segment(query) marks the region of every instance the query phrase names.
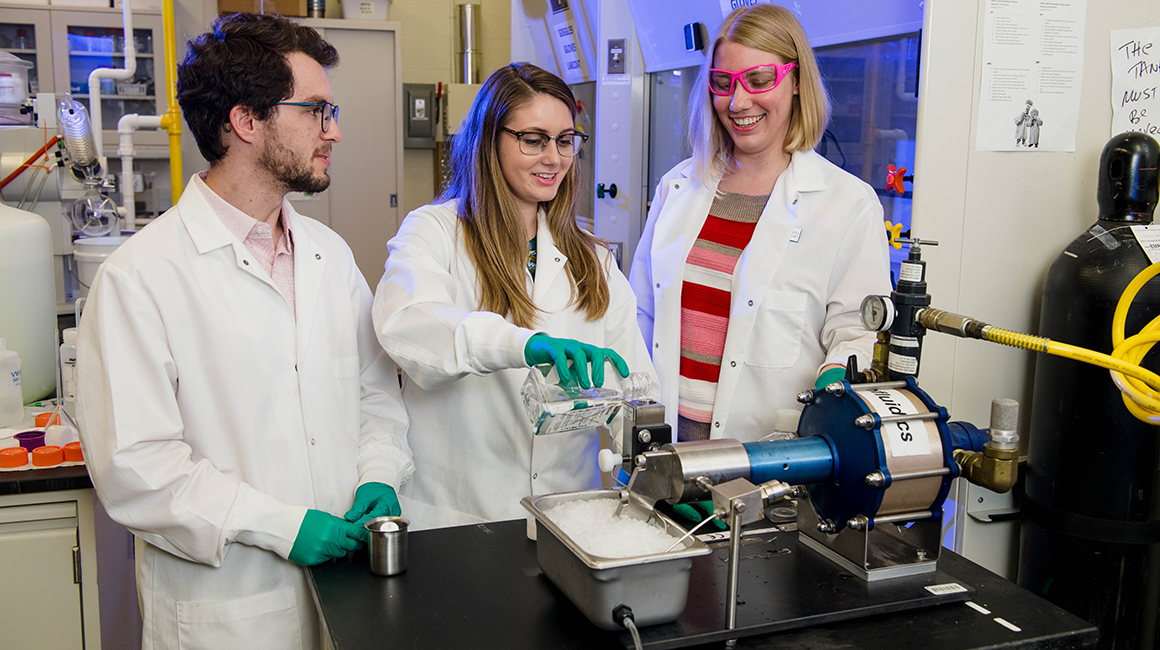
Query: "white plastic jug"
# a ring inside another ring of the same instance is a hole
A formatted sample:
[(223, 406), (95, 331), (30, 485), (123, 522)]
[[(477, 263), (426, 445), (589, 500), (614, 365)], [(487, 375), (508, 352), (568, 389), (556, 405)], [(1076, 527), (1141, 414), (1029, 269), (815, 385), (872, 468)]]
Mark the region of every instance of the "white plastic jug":
[(54, 392), (56, 385), (56, 300), (51, 231), (47, 222), (38, 215), (0, 204), (0, 337), (7, 339), (8, 347), (19, 352), (23, 363), (21, 375), (25, 403), (43, 399)]
[(16, 351), (8, 350), (6, 340), (0, 337), (0, 427), (16, 426), (23, 421), (23, 404), (21, 384), (21, 359)]

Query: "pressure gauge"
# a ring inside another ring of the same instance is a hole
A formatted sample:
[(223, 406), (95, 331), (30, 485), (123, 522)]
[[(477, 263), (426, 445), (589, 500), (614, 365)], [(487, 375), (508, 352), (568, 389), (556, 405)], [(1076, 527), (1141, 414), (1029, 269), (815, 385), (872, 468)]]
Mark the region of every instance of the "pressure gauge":
[(885, 331), (892, 326), (895, 315), (895, 310), (892, 302), (887, 296), (869, 295), (862, 300), (860, 313), (861, 321), (866, 329), (872, 331)]

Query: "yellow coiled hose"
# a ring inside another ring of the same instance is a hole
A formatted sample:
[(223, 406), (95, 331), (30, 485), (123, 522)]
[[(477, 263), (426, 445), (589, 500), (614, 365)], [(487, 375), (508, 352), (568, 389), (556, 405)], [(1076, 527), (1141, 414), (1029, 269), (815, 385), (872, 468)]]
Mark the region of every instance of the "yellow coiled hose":
[(1128, 310), (1142, 286), (1160, 272), (1160, 263), (1149, 266), (1139, 273), (1123, 292), (1115, 310), (1112, 327), (1113, 353), (1109, 355), (1043, 338), (987, 326), (982, 331), (983, 339), (1009, 346), (1052, 354), (1109, 369), (1112, 379), (1122, 393), (1124, 404), (1135, 417), (1149, 424), (1160, 426), (1160, 376), (1138, 365), (1154, 344), (1160, 340), (1160, 316), (1156, 317), (1138, 334), (1125, 339), (1124, 330)]

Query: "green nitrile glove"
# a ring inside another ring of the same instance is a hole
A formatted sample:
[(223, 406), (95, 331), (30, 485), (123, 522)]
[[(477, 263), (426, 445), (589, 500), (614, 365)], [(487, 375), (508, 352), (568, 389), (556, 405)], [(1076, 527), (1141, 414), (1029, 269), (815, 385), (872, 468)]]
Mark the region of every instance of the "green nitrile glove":
[[(605, 359), (611, 360), (622, 377), (627, 377), (629, 373), (628, 366), (620, 355), (610, 348), (603, 348), (572, 339), (554, 338), (542, 333), (530, 337), (525, 346), (525, 360), (530, 365), (554, 363), (561, 382), (571, 382), (571, 371), (568, 366), (569, 359), (573, 362), (577, 373), (577, 380), (582, 388), (587, 389), (596, 386), (604, 386), (604, 365)], [(591, 360), (591, 383), (589, 379), (588, 364)]]
[(365, 535), (365, 531), (361, 526), (318, 510), (309, 509), (304, 518), (289, 556), (290, 560), (304, 566), (313, 566), (327, 560), (344, 556), (347, 552), (355, 550), (361, 546), (360, 531)]
[(344, 519), (349, 522), (356, 523), (362, 532), (359, 538), (363, 541), (367, 541), (369, 535), (363, 526), (368, 520), (382, 516), (398, 516), (402, 513), (395, 489), (385, 483), (371, 482), (360, 486), (356, 491), (354, 503), (351, 509), (345, 514)]
[[(688, 529), (701, 522), (713, 514), (713, 503), (710, 499), (704, 501), (692, 502), (685, 504), (679, 504), (672, 506), (673, 513), (678, 516), (677, 523)], [(726, 530), (728, 526), (720, 518), (716, 518), (708, 525), (714, 527), (718, 530)], [(699, 532), (709, 532), (704, 528)]]
[(845, 379), (845, 368), (830, 368), (819, 375), (815, 383), (815, 389), (820, 390), (829, 384), (841, 381)]

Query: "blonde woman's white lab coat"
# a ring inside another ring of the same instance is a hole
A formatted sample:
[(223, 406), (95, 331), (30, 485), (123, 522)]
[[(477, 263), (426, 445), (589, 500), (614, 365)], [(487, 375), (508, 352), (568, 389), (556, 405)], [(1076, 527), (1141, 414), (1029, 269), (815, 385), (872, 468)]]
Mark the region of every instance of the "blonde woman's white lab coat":
[(99, 498), (110, 516), (137, 535), (137, 579), (143, 615), (143, 648), (315, 648), (318, 643), (318, 619), (304, 568), (287, 559), (308, 507), (343, 517), (360, 483), (376, 481), (398, 486), (413, 469), (405, 438), (407, 425), (394, 367), (375, 339), (371, 324), (372, 295), (342, 238), (317, 222), (298, 215), (286, 200), (282, 208), (294, 231), (296, 316), (258, 262), (212, 211), (196, 184), (191, 181), (177, 205), (124, 244), (100, 267), (81, 320), (78, 339), (78, 407), (86, 460)]
[[(520, 397), (520, 388), (529, 373), (524, 356), (525, 341), (538, 331), (617, 350), (632, 371), (654, 372), (637, 327), (635, 299), (626, 279), (609, 260), (603, 248), (598, 248), (607, 268), (611, 303), (604, 317), (592, 322), (570, 305), (570, 286), (565, 266), (568, 259), (557, 249), (541, 212), (537, 237), (537, 268), (534, 281), (527, 275), (527, 288), (543, 314), (537, 331), (518, 327), (496, 313), (479, 311), (478, 274), (466, 251), (457, 213), (458, 201), (421, 207), (408, 215), (389, 244), (389, 257), (375, 297), (374, 322), (380, 342), (404, 371), (403, 396), (411, 422), (410, 437), (416, 468), (415, 477), (400, 491), (403, 510), (414, 526), (422, 528), (525, 517), (527, 513), (518, 503), (523, 496), (601, 487), (596, 460), (599, 445), (597, 429), (535, 437)], [(606, 383), (616, 370), (606, 365)]]
[[(812, 387), (821, 367), (833, 363), (845, 365), (849, 355), (857, 354), (860, 368), (868, 368), (876, 336), (861, 327), (858, 308), (866, 294), (890, 294), (889, 263), (881, 205), (873, 189), (812, 151), (794, 153), (789, 167), (777, 181), (749, 244), (736, 265), (728, 328), (711, 426), (711, 436), (753, 441), (773, 431), (777, 409), (800, 408), (795, 395)], [(637, 297), (639, 325), (659, 375), (667, 419), (676, 431), (680, 353), (681, 295), (686, 259), (705, 222), (717, 187), (708, 187), (694, 176), (692, 160), (685, 160), (664, 176), (657, 187), (629, 274)]]

